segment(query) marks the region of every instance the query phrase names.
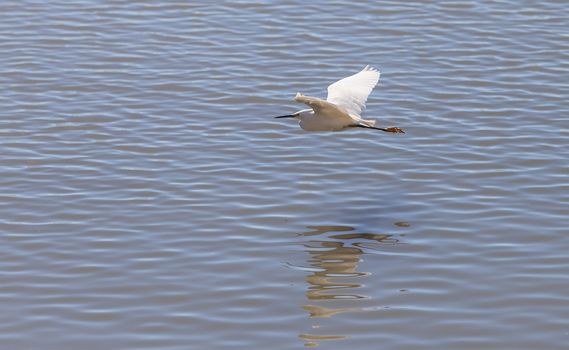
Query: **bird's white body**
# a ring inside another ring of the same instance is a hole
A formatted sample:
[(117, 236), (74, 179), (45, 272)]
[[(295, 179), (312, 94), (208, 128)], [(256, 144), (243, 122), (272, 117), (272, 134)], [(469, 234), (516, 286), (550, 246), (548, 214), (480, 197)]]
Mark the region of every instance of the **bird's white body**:
[(375, 120), (365, 120), (360, 117), (365, 108), (365, 104), (369, 95), (378, 82), (380, 77), (380, 72), (370, 66), (366, 66), (362, 71), (346, 78), (340, 80), (332, 84), (328, 88), (328, 98), (324, 100), (314, 97), (304, 96), (298, 92), (294, 99), (297, 102), (304, 103), (311, 108), (302, 110), (293, 114), (299, 120), (299, 124), (301, 128), (307, 131), (339, 131), (350, 127), (359, 126), (373, 127), (375, 124)]
[(351, 122), (351, 118), (346, 120), (345, 116), (335, 117), (336, 116), (329, 117), (321, 113), (317, 114), (311, 109), (308, 110), (304, 110), (299, 113), (299, 124), (302, 129), (308, 131), (339, 131), (344, 129), (347, 121), (348, 123)]
[(332, 103), (316, 98), (297, 94), (294, 101), (305, 103), (309, 105), (313, 105), (315, 109), (307, 109), (297, 112), (300, 126), (303, 130), (310, 131), (340, 131), (356, 125), (375, 126), (375, 120), (365, 120), (360, 117), (352, 115), (341, 107)]

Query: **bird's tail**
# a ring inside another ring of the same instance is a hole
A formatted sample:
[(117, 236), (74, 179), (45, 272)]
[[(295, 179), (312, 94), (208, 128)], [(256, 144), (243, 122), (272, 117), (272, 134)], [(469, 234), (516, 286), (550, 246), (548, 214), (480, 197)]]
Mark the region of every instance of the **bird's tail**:
[(361, 119), (360, 123), (363, 125), (371, 127), (374, 127), (376, 123), (376, 121), (374, 120), (367, 120)]

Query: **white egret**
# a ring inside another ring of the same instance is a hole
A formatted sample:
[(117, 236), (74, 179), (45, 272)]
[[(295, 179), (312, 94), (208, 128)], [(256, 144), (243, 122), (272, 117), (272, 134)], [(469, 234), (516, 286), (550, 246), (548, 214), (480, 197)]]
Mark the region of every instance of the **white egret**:
[(307, 96), (297, 93), (294, 99), (297, 102), (304, 103), (310, 107), (309, 109), (304, 109), (289, 115), (278, 116), (274, 118), (294, 118), (299, 120), (299, 124), (301, 128), (307, 131), (339, 131), (354, 127), (372, 129), (395, 133), (404, 133), (403, 129), (396, 127), (380, 128), (375, 126), (376, 120), (365, 120), (360, 116), (365, 109), (365, 104), (369, 95), (378, 82), (380, 77), (380, 72), (376, 69), (368, 65), (361, 71), (353, 75), (340, 80), (332, 84), (328, 88), (328, 95), (326, 100)]

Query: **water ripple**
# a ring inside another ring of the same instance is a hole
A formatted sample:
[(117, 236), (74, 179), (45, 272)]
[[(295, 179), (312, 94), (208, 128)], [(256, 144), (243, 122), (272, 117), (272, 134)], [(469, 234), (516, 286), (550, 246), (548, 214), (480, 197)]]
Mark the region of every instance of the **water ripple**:
[[(304, 345), (335, 349), (416, 348), (563, 349), (567, 342), (567, 168), (567, 21), (564, 2), (550, 0), (530, 5), (517, 2), (316, 2), (288, 1), (150, 4), (140, 1), (95, 3), (82, 0), (54, 2), (4, 0), (0, 28), (0, 226), (1, 230), (0, 339), (4, 347), (17, 349), (108, 348), (132, 349), (293, 348)], [(367, 64), (374, 64), (383, 71), (380, 85), (369, 98), (367, 116), (407, 129), (405, 136), (351, 131), (330, 134), (302, 132), (296, 125), (271, 118), (301, 108), (290, 100), (297, 91), (324, 98), (327, 85)]]

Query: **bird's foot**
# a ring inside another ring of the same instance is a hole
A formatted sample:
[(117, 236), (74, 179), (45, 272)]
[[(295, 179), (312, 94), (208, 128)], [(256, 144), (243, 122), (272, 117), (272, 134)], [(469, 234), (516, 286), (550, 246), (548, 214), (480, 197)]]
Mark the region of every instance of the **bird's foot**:
[(405, 133), (404, 130), (398, 127), (387, 127), (389, 128), (385, 128), (385, 131), (393, 133)]

